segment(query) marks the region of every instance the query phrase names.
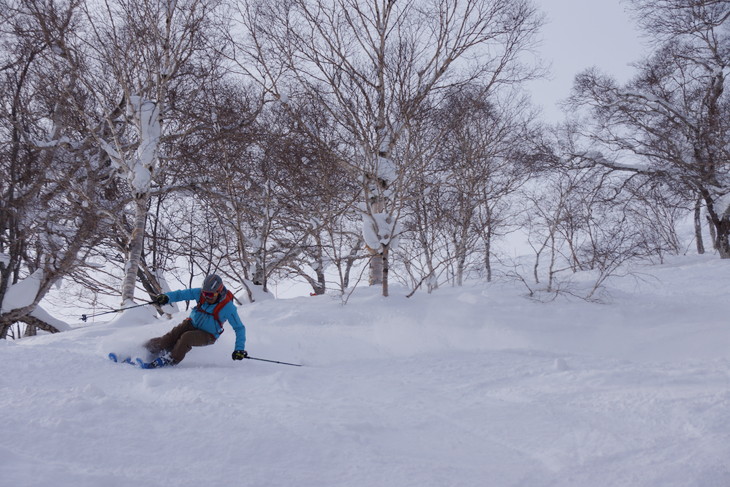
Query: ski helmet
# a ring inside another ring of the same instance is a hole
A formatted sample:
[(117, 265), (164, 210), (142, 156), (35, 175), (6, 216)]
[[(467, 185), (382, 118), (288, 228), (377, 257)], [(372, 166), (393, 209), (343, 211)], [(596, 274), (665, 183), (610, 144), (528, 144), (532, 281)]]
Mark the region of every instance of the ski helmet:
[(208, 292), (221, 294), (225, 294), (225, 287), (222, 282), (222, 279), (216, 274), (210, 274), (204, 279), (202, 287), (202, 292)]

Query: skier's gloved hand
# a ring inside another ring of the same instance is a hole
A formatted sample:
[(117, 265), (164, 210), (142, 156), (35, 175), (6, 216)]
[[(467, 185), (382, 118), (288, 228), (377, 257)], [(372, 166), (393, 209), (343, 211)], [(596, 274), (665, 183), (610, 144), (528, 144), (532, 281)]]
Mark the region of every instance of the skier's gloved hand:
[(248, 357), (248, 353), (244, 350), (235, 350), (232, 354), (232, 359), (235, 360), (243, 360), (243, 359)]
[(169, 297), (165, 294), (160, 294), (156, 296), (155, 295), (154, 301), (156, 304), (163, 305), (169, 303)]

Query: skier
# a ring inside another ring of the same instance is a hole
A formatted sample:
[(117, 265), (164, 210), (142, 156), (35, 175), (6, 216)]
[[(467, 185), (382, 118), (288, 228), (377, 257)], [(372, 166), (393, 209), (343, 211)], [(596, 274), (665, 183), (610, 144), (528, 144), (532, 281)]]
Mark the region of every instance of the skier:
[(221, 277), (212, 273), (204, 279), (202, 287), (174, 291), (156, 296), (154, 300), (158, 305), (187, 300), (197, 300), (197, 304), (193, 309), (190, 316), (163, 336), (150, 339), (145, 345), (146, 350), (158, 357), (150, 363), (150, 368), (178, 364), (194, 346), (205, 346), (213, 344), (223, 331), (223, 322), (228, 321), (236, 333), (235, 349), (232, 355), (232, 360), (242, 360), (249, 356), (245, 350), (246, 332), (233, 301), (233, 294), (224, 287)]

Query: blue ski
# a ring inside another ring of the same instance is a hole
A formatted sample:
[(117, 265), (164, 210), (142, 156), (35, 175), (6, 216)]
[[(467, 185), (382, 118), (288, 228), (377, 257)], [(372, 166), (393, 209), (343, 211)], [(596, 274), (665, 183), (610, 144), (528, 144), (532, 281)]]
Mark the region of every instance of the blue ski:
[(150, 362), (146, 362), (140, 358), (135, 358), (136, 365), (144, 369), (150, 369), (163, 367), (172, 365), (172, 362), (168, 358), (164, 357), (159, 357)]
[[(108, 358), (112, 361), (116, 363), (123, 363), (132, 364), (133, 366), (132, 357), (130, 356), (122, 356), (115, 353), (108, 353)], [(125, 357), (123, 358), (120, 357)]]
[(171, 361), (165, 357), (159, 357), (149, 362), (146, 361), (139, 357), (133, 358), (130, 356), (124, 356), (114, 353), (109, 353), (107, 358), (116, 363), (125, 363), (144, 369), (153, 369), (172, 365)]

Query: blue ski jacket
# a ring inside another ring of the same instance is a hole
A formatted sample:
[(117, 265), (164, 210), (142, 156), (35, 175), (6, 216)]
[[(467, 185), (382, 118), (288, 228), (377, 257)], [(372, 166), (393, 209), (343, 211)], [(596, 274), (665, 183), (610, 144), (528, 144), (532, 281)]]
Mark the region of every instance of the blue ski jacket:
[[(191, 320), (194, 327), (207, 332), (218, 338), (224, 330), (215, 320), (213, 312), (218, 303), (209, 304), (203, 301), (202, 305), (196, 305), (193, 309), (190, 315)], [(230, 300), (219, 312), (219, 317), (221, 324), (227, 321), (234, 330), (236, 334), (235, 350), (245, 350), (246, 334), (245, 326), (241, 320), (234, 302)], [(197, 302), (201, 295), (201, 288), (192, 288), (165, 293), (171, 302), (188, 301), (192, 301)], [(197, 307), (202, 306), (202, 313)]]

